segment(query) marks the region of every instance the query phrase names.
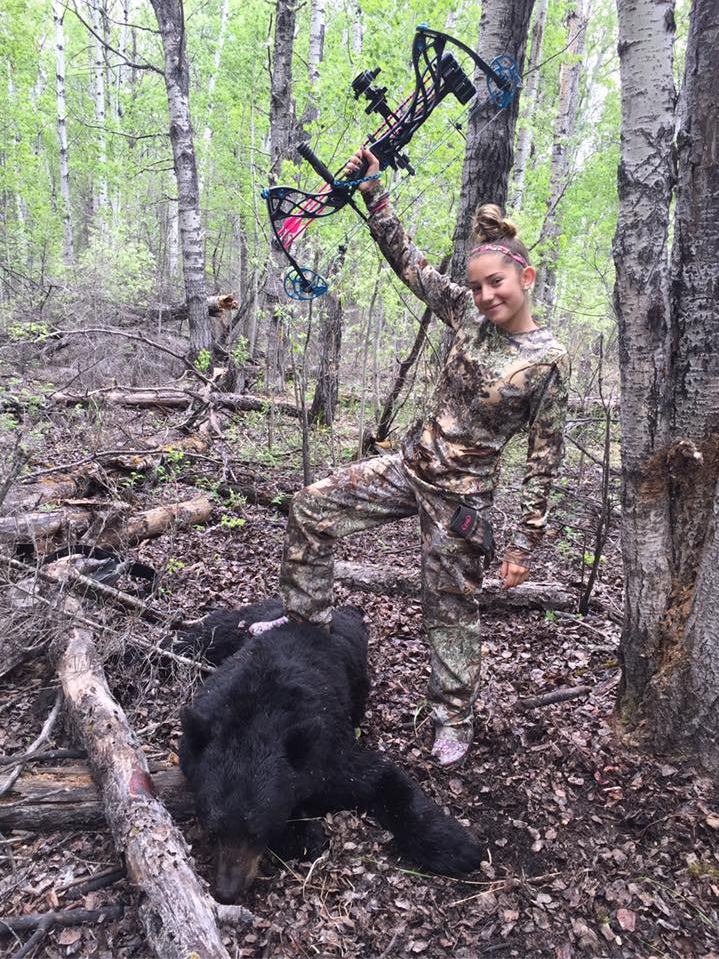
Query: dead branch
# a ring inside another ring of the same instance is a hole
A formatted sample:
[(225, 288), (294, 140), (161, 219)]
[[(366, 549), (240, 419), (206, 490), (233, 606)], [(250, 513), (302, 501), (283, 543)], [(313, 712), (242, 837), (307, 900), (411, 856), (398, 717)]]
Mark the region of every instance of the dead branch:
[(0, 517), (0, 543), (14, 546), (22, 544), (42, 544), (62, 531), (67, 530), (79, 535), (89, 527), (92, 517), (91, 513), (88, 509), (67, 508), (51, 512), (31, 512), (21, 516)]
[(27, 751), (11, 761), (16, 764), (16, 769), (12, 771), (5, 782), (0, 785), (0, 798), (10, 791), (22, 772), (25, 764), (40, 748), (49, 738), (59, 715), (63, 700), (62, 692), (58, 690), (53, 707), (38, 736), (30, 746)]
[(189, 500), (168, 504), (145, 511), (136, 516), (132, 516), (120, 525), (109, 523), (97, 531), (93, 530), (88, 536), (93, 545), (109, 548), (134, 545), (142, 540), (159, 536), (171, 526), (178, 528), (185, 528), (207, 522), (212, 512), (212, 503), (206, 495), (201, 495)]
[(121, 918), (124, 906), (120, 904), (100, 907), (96, 910), (76, 909), (60, 910), (48, 913), (33, 913), (15, 917), (0, 917), (0, 932), (25, 932), (35, 929), (41, 922), (49, 917), (53, 918), (53, 924), (67, 927), (89, 922), (97, 922), (104, 914), (109, 918)]
[[(93, 830), (105, 828), (107, 824), (104, 806), (87, 765), (75, 763), (57, 766), (27, 768), (14, 784), (11, 792), (0, 800), (0, 831), (22, 830), (37, 832), (67, 831), (76, 829)], [(160, 800), (169, 811), (175, 821), (186, 821), (194, 815), (194, 802), (178, 766), (152, 764), (150, 768), (153, 784)]]
[(183, 838), (174, 825), (167, 811), (157, 798), (145, 757), (121, 707), (112, 697), (90, 631), (72, 627), (65, 647), (58, 657), (58, 669), (70, 716), (80, 741), (87, 751), (90, 764), (100, 788), (107, 820), (119, 853), (123, 855), (130, 881), (142, 891), (138, 910), (148, 943), (158, 957), (179, 959), (195, 952), (200, 959), (229, 959), (216, 924), (211, 898), (201, 886), (189, 862), (189, 852)]
[(571, 700), (581, 696), (585, 696), (592, 692), (592, 687), (585, 685), (574, 687), (561, 687), (548, 693), (532, 697), (521, 698), (517, 702), (517, 707), (521, 710), (526, 710)]
[(140, 334), (128, 332), (114, 328), (88, 328), (84, 329), (70, 330), (65, 329), (55, 331), (47, 335), (44, 339), (59, 338), (75, 335), (103, 334), (123, 337), (144, 343), (180, 361), (187, 371), (205, 384), (209, 384), (210, 380), (199, 371), (187, 357), (181, 355), (162, 344)]
[[(576, 605), (576, 596), (556, 583), (526, 583), (508, 590), (503, 589), (499, 580), (486, 580), (476, 599), (481, 608), (573, 609)], [(380, 595), (396, 595), (417, 596), (420, 590), (419, 571), (414, 569), (406, 570), (392, 566), (372, 567), (356, 563), (336, 562), (335, 567), (335, 579), (347, 588)]]
[(137, 390), (112, 388), (93, 391), (82, 394), (58, 392), (48, 398), (48, 402), (57, 405), (81, 406), (110, 404), (130, 408), (188, 409), (193, 403), (200, 403), (209, 408), (218, 408), (243, 412), (268, 412), (271, 408), (290, 417), (299, 418), (300, 413), (297, 407), (289, 403), (271, 398), (267, 399), (246, 394), (213, 392), (200, 393), (187, 389), (160, 387)]

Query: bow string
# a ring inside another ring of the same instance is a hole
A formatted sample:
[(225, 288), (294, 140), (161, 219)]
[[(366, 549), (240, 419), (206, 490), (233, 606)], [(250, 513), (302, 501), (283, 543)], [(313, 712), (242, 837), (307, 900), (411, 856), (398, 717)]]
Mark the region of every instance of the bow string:
[[(505, 55), (497, 57), (489, 64), (460, 40), (422, 24), (417, 27), (412, 47), (412, 62), (415, 78), (415, 88), (394, 110), (389, 105), (386, 97), (387, 89), (375, 83), (381, 69), (363, 71), (351, 83), (356, 101), (362, 97), (369, 102), (364, 111), (369, 115), (378, 113), (383, 121), (363, 145), (377, 157), (381, 170), (389, 168), (415, 173), (404, 150), (413, 136), (440, 103), (451, 93), (464, 106), (477, 94), (477, 89), (456, 58), (446, 47), (452, 44), (467, 54), (485, 76), (490, 99), (501, 111), (512, 102), (520, 82), (514, 59)], [(316, 193), (304, 192), (294, 187), (272, 186), (262, 191), (274, 236), (274, 245), (284, 253), (291, 267), (285, 277), (284, 288), (290, 298), (302, 300), (312, 299), (325, 293), (329, 286), (322, 276), (298, 263), (291, 251), (292, 246), (313, 221), (333, 214), (349, 205), (364, 220), (368, 219), (355, 202), (354, 193), (365, 179), (366, 165), (352, 178), (345, 177), (346, 163), (334, 175), (306, 142), (298, 145), (298, 151), (325, 182)]]

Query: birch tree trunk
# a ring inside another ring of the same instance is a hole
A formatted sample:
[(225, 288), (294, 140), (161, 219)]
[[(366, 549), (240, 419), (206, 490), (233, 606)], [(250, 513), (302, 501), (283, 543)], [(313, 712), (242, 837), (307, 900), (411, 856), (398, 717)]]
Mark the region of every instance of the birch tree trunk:
[(645, 733), (654, 749), (694, 753), (708, 769), (719, 771), (719, 491), (719, 330), (717, 249), (719, 242), (719, 109), (714, 88), (719, 62), (719, 10), (714, 0), (694, 0), (691, 14), (681, 123), (677, 144), (679, 171), (671, 270), (667, 266), (667, 241), (674, 172), (672, 149), (675, 97), (672, 75), (673, 5), (670, 0), (620, 0), (620, 61), (622, 73), (622, 161), (620, 169), (620, 217), (615, 247), (622, 370), (623, 546), (625, 569), (625, 620), (621, 644), (624, 671), (618, 699), (618, 713), (628, 725)]
[(553, 313), (556, 299), (556, 272), (561, 224), (559, 207), (569, 181), (571, 164), (576, 151), (573, 140), (576, 128), (583, 52), (588, 14), (588, 0), (576, 0), (575, 7), (567, 13), (567, 26), (568, 40), (567, 54), (560, 67), (559, 84), (559, 105), (554, 127), (548, 206), (540, 236), (540, 242), (543, 246), (542, 261), (538, 271), (534, 294), (536, 301), (545, 306), (545, 316), (550, 320)]
[[(467, 254), (472, 245), (472, 217), (479, 203), (492, 202), (505, 206), (509, 173), (512, 166), (514, 137), (519, 105), (519, 95), (515, 96), (511, 104), (497, 116), (497, 107), (485, 96), (480, 95), (474, 98), (467, 126), (467, 144), (463, 168), (459, 211), (453, 239), (453, 253), (450, 269), (451, 278), (460, 283), (464, 278)], [(514, 57), (520, 76), (523, 71), (528, 31), (534, 0), (496, 0), (483, 5), (479, 34), (480, 38), (477, 52), (488, 63), (501, 53)], [(475, 82), (483, 84), (483, 78)]]
[(316, 120), (319, 113), (317, 102), (317, 86), (320, 74), (319, 67), (323, 57), (325, 26), (325, 0), (312, 0), (311, 11), (309, 48), (307, 65), (310, 85), (310, 91), (301, 122), (302, 127), (306, 128)]
[[(276, 9), (270, 100), (270, 184), (276, 183), (281, 169), (282, 161), (289, 155), (297, 129), (292, 91), (292, 61), (296, 8), (293, 0), (277, 0)], [(280, 305), (279, 280), (281, 269), (279, 256), (270, 248), (270, 275), (267, 286), (266, 307), (269, 320), (267, 342), (266, 381), (268, 388), (273, 389), (282, 386), (282, 357), (286, 332), (286, 325)]]
[(540, 61), (547, 13), (548, 0), (538, 0), (535, 10), (534, 21), (532, 29), (528, 71), (528, 78), (525, 83), (522, 98), (522, 111), (524, 123), (520, 128), (518, 135), (513, 168), (510, 205), (515, 209), (521, 209), (524, 190), (525, 174), (531, 151), (531, 123), (536, 103), (540, 77), (539, 65)]
[(204, 237), (201, 225), (198, 181), (189, 100), (189, 70), (182, 0), (151, 0), (159, 26), (163, 45), (165, 64), (164, 74), (167, 92), (170, 118), (170, 133), (178, 195), (179, 220), (186, 299), (190, 331), (190, 354), (194, 357), (202, 350), (212, 351), (213, 344), (206, 299)]
[[(95, 112), (95, 120), (97, 128), (98, 166), (98, 177), (94, 185), (93, 196), (93, 213), (96, 219), (99, 213), (101, 218), (108, 206), (108, 192), (105, 171), (107, 167), (105, 84), (104, 46), (101, 39), (104, 33), (103, 24), (103, 15), (99, 5), (99, 0), (95, 0), (91, 5), (92, 26), (95, 34), (93, 38), (94, 58), (94, 75), (93, 96)], [(102, 222), (98, 219), (98, 223), (103, 230)]]
[(64, 19), (65, 7), (60, 0), (53, 0), (53, 13), (55, 28), (56, 90), (57, 114), (57, 124), (59, 147), (60, 190), (62, 203), (62, 215), (64, 236), (63, 257), (66, 266), (73, 266), (75, 259), (69, 174), (67, 124), (67, 113), (65, 93), (65, 60)]
[(213, 98), (221, 63), (226, 33), (229, 9), (229, 0), (223, 0), (220, 19), (220, 24), (212, 72), (207, 83), (207, 89), (208, 105), (206, 123), (203, 132), (203, 156), (201, 166), (201, 172), (199, 180), (199, 189), (201, 195), (203, 191), (203, 185), (206, 180), (211, 161), (211, 154), (210, 150), (212, 135), (211, 121), (213, 110)]

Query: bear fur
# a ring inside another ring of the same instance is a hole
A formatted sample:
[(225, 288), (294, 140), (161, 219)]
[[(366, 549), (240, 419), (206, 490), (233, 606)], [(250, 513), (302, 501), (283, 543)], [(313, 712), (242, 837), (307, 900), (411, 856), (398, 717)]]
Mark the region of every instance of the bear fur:
[(354, 732), (364, 713), (369, 686), (367, 670), (367, 631), (360, 612), (348, 607), (335, 610), (330, 635), (313, 626), (288, 623), (252, 637), (247, 626), (283, 615), (280, 602), (269, 600), (234, 611), (216, 611), (205, 618), (198, 631), (181, 638), (185, 648), (198, 645), (210, 661), (221, 664), (200, 689), (192, 704), (181, 711), (180, 765), (194, 792), (199, 823), (216, 845), (215, 895), (221, 902), (234, 902), (253, 880), (262, 854), (269, 847), (284, 859), (318, 852), (327, 843), (320, 823), (306, 820), (346, 808), (366, 811), (393, 833), (400, 852), (425, 870), (458, 876), (477, 869), (483, 857), (483, 848), (470, 831), (443, 811), (387, 757), (359, 746)]

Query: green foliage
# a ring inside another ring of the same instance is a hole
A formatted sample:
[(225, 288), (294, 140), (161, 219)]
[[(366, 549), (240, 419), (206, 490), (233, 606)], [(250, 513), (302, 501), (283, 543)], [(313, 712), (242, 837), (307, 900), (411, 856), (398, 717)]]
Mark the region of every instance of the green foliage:
[(7, 330), (7, 334), (10, 340), (17, 342), (23, 341), (36, 342), (41, 342), (48, 336), (50, 329), (47, 323), (39, 322), (27, 322), (23, 323), (13, 323), (8, 326)]
[(246, 520), (243, 518), (231, 515), (227, 513), (223, 513), (220, 520), (220, 524), (224, 529), (233, 530), (241, 528), (246, 524)]
[(194, 363), (195, 367), (200, 373), (207, 374), (210, 370), (212, 362), (212, 357), (210, 351), (203, 349), (199, 351)]

